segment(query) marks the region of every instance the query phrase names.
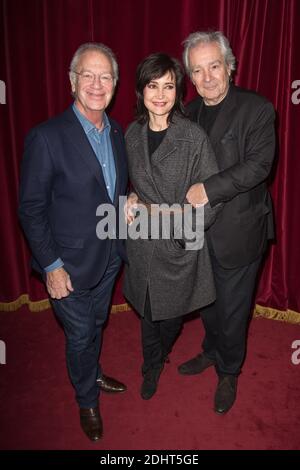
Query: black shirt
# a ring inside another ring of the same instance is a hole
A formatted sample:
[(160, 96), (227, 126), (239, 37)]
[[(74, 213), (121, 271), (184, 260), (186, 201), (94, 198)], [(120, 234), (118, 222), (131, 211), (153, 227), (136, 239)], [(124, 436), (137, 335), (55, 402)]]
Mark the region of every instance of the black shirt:
[(148, 141), (149, 153), (151, 157), (152, 155), (159, 146), (164, 138), (166, 134), (167, 130), (167, 128), (161, 131), (155, 131), (151, 130), (148, 126)]
[(206, 132), (209, 135), (214, 124), (218, 114), (223, 104), (224, 99), (221, 102), (216, 105), (208, 106), (203, 102), (203, 107), (200, 116), (199, 123), (201, 126)]

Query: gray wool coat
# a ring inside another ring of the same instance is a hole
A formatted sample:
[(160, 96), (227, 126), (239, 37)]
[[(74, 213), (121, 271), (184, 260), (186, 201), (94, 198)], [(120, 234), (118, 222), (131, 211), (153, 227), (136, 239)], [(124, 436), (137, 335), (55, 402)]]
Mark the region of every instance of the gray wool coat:
[[(153, 320), (163, 320), (177, 317), (209, 304), (215, 300), (215, 291), (212, 270), (206, 240), (201, 250), (186, 250), (173, 239), (152, 239), (127, 239), (127, 251), (129, 263), (125, 268), (124, 295), (139, 314), (143, 316), (147, 289), (149, 289), (150, 300)], [(131, 123), (126, 134), (126, 145), (128, 154), (129, 174), (132, 185), (140, 200), (148, 204), (177, 203), (182, 205), (186, 202), (185, 195), (192, 184), (203, 181), (218, 171), (215, 156), (205, 132), (194, 123), (183, 117), (174, 115), (162, 142), (150, 158), (148, 148), (148, 124)], [(218, 207), (212, 208), (207, 203), (204, 213), (205, 227), (207, 228), (216, 218)]]

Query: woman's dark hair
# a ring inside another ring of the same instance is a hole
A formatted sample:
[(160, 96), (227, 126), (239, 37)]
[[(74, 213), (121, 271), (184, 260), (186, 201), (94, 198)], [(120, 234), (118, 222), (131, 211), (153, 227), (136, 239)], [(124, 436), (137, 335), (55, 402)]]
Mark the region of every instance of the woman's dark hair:
[(145, 86), (149, 84), (153, 80), (160, 78), (169, 72), (175, 80), (176, 96), (174, 105), (168, 117), (168, 122), (170, 122), (174, 113), (177, 112), (184, 115), (184, 110), (183, 99), (185, 90), (184, 73), (180, 62), (176, 59), (164, 53), (154, 53), (145, 58), (137, 67), (136, 78), (136, 93), (137, 97), (136, 112), (136, 117), (139, 123), (146, 123), (149, 119), (149, 114), (147, 109), (144, 104), (144, 98), (143, 93)]

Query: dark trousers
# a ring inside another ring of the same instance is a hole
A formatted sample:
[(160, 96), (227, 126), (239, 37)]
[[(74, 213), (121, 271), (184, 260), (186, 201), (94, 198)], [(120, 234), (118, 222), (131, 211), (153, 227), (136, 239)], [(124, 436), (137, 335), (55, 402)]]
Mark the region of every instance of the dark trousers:
[(211, 258), (216, 288), (216, 302), (201, 310), (201, 316), (205, 329), (206, 334), (202, 345), (205, 355), (209, 358), (216, 361), (216, 368), (218, 375), (238, 375), (245, 356), (247, 327), (251, 308), (256, 278), (259, 267), (261, 261), (261, 257), (249, 265), (240, 268), (232, 269), (224, 269), (218, 262), (213, 253), (211, 253)]
[(175, 318), (157, 321), (152, 320), (151, 306), (149, 292), (147, 291), (145, 306), (144, 315), (141, 319), (141, 329), (142, 339), (143, 357), (144, 361), (142, 369), (143, 373), (146, 373), (149, 369), (156, 368), (160, 368), (167, 356), (171, 351), (173, 345), (180, 331), (182, 324), (182, 317)]
[(51, 302), (58, 319), (62, 322), (66, 337), (66, 359), (69, 375), (76, 392), (76, 397), (79, 407), (84, 408), (92, 408), (96, 407), (98, 403), (99, 391), (96, 381), (97, 377), (101, 375), (99, 363), (99, 358), (102, 341), (102, 329), (108, 315), (112, 292), (115, 280), (122, 262), (116, 250), (116, 243), (112, 242), (111, 252), (109, 262), (106, 271), (99, 283), (94, 287), (90, 289), (76, 290), (67, 297), (59, 300), (52, 299)]

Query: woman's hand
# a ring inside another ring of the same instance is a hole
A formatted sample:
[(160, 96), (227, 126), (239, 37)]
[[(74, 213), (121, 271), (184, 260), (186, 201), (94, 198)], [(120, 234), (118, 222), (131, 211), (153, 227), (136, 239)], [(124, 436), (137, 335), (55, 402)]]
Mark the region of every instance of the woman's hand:
[(125, 221), (129, 226), (133, 222), (135, 217), (134, 210), (138, 208), (138, 197), (136, 193), (132, 192), (133, 193), (130, 193), (124, 206)]

